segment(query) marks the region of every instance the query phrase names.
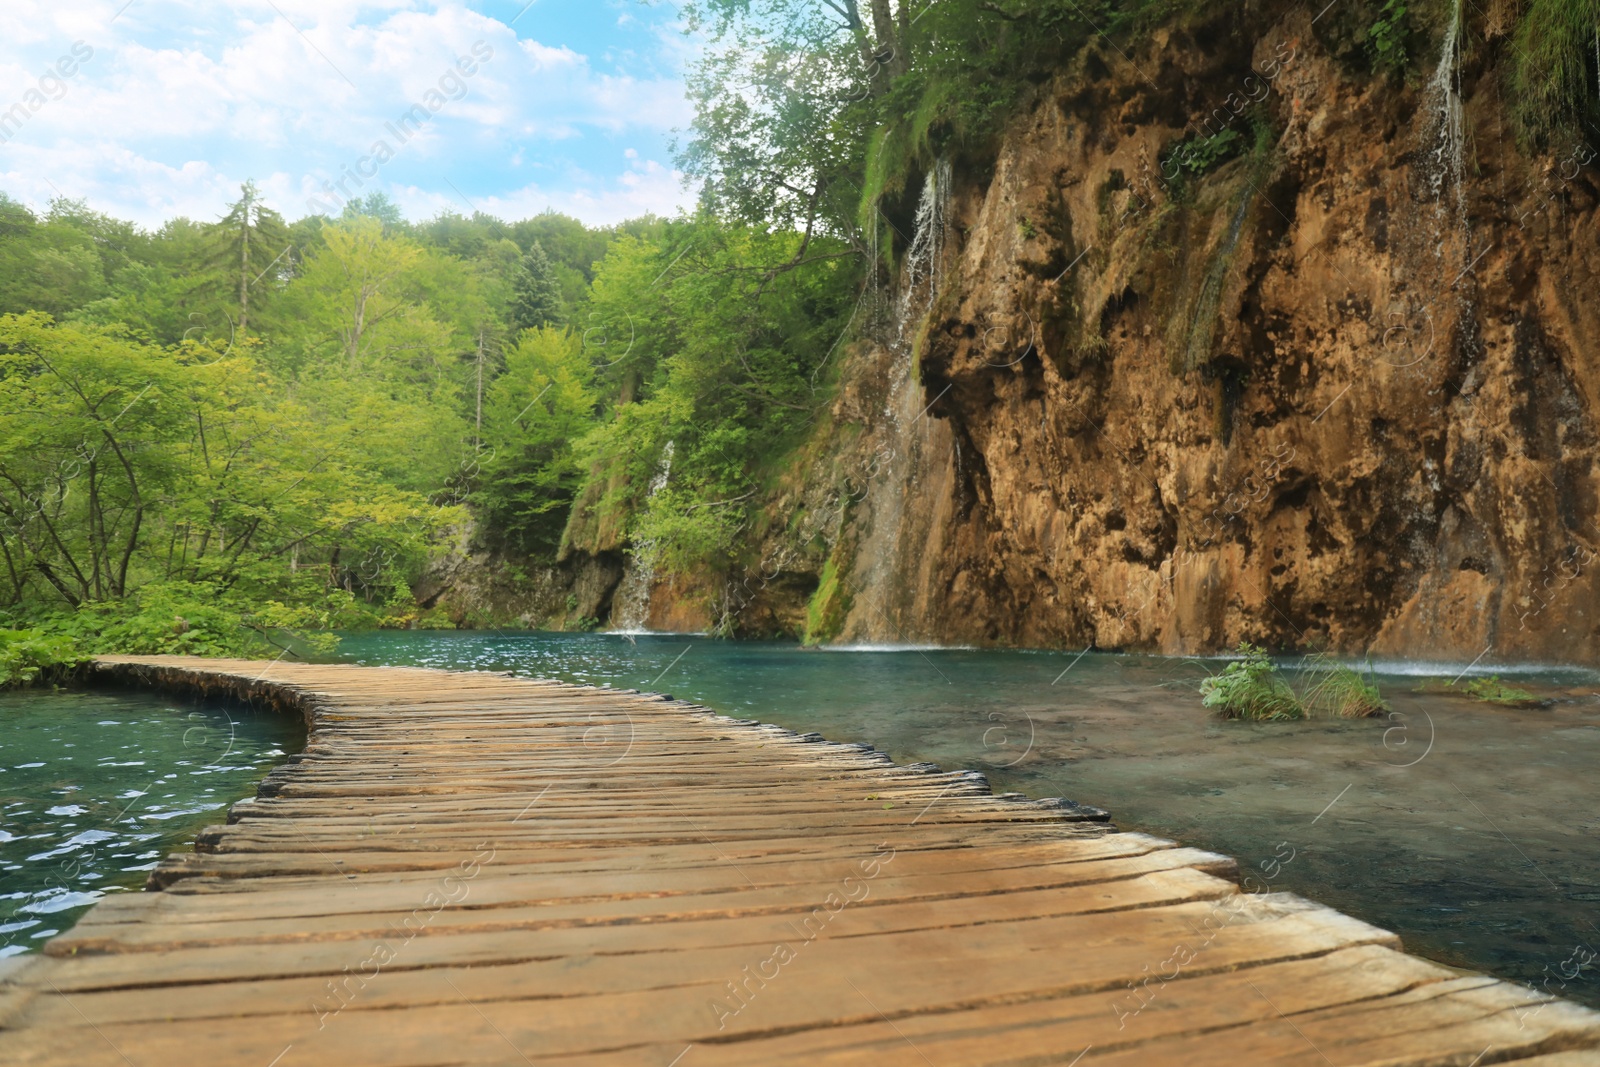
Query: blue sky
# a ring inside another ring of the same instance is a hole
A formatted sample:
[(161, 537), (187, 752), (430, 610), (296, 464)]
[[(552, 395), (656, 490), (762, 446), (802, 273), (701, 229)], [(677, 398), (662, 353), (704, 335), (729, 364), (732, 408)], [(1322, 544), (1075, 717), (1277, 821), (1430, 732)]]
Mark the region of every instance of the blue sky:
[(675, 0), (187, 0), (4, 0), (0, 7), (0, 137), (0, 190), (40, 209), (56, 195), (85, 199), (96, 209), (152, 226), (178, 214), (205, 220), (219, 215), (246, 178), (256, 179), (272, 205), (292, 219), (310, 213), (311, 198), (333, 205), (333, 194), (385, 191), (413, 218), (476, 208), (511, 219), (554, 208), (598, 225), (652, 211), (669, 215), (692, 201), (670, 159), (671, 132), (690, 123), (681, 76), (696, 47), (681, 35)]

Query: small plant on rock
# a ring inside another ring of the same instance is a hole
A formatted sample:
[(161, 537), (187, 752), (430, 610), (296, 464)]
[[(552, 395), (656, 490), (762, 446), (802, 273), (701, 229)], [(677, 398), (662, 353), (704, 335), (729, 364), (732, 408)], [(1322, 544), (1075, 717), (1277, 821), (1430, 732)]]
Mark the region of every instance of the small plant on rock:
[(1411, 29), (1407, 18), (1408, 0), (1386, 0), (1376, 21), (1369, 29), (1367, 41), (1375, 72), (1401, 72), (1406, 65), (1410, 48)]
[(1502, 706), (1525, 707), (1536, 705), (1540, 702), (1532, 693), (1506, 685), (1499, 680), (1498, 675), (1473, 680), (1465, 686), (1466, 693), (1477, 700)]

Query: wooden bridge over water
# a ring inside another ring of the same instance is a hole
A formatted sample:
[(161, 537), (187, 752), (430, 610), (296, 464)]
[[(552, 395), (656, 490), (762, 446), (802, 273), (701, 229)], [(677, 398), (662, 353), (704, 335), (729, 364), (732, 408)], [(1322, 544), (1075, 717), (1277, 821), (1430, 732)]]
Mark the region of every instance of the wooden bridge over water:
[(108, 896), (42, 954), (0, 963), (0, 1064), (116, 1067), (519, 1064), (577, 1067), (1104, 1065), (1600, 1065), (1600, 1015), (1512, 984), (1447, 969), (1403, 953), (1395, 936), (1291, 895), (1241, 893), (1232, 860), (1141, 834), (1115, 832), (1094, 809), (990, 794), (981, 776), (894, 765), (878, 753), (735, 719), (660, 697), (480, 673), (111, 656), (99, 669), (128, 679), (270, 701), (308, 716), (309, 745), (185, 854), (172, 856), (151, 875), (156, 892)]

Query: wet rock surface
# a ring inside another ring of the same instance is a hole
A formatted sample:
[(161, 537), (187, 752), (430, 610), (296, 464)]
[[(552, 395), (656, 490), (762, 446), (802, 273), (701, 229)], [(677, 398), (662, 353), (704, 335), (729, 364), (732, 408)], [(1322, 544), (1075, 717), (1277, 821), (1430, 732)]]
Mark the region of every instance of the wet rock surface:
[[(766, 560), (808, 558), (814, 581), (829, 558), (838, 573), (838, 624), (823, 638), (1205, 651), (1251, 642), (1470, 660), (1492, 647), (1499, 656), (1595, 662), (1595, 393), (1600, 384), (1600, 171), (1586, 146), (1528, 154), (1503, 125), (1502, 71), (1480, 56), (1460, 70), (1461, 96), (1375, 77), (1341, 57), (1338, 36), (1283, 5), (1262, 5), (1186, 31), (1161, 31), (1126, 60), (1092, 56), (1050, 85), (1008, 131), (990, 175), (956, 167), (939, 294), (914, 343), (863, 344), (852, 353), (820, 458), (774, 504), (780, 529), (800, 512), (832, 519), (824, 544), (777, 536), (764, 546)], [(1175, 147), (1230, 129), (1249, 145), (1198, 176), (1174, 160)], [(1461, 113), (1464, 141), (1448, 127), (1450, 107)]]

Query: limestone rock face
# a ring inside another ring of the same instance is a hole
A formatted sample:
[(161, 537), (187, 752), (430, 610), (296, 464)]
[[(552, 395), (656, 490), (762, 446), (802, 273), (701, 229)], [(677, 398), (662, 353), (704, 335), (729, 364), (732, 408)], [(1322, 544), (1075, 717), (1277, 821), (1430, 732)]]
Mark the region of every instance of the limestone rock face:
[(580, 552), (552, 565), (540, 565), (484, 547), (474, 524), (468, 521), (455, 529), (439, 553), (412, 588), (422, 608), (442, 610), (455, 625), (467, 628), (509, 628), (586, 629), (609, 615), (615, 591), (624, 571), (621, 551)]
[[(1203, 25), (1161, 32), (1126, 59), (1108, 51), (1064, 72), (1008, 130), (990, 174), (957, 167), (938, 291), (922, 321), (888, 325), (851, 353), (838, 402), (808, 466), (773, 500), (766, 568), (811, 575), (835, 620), (812, 637), (1204, 652), (1251, 642), (1423, 658), (1513, 657), (1598, 662), (1596, 412), (1600, 389), (1600, 160), (1584, 146), (1531, 155), (1516, 147), (1494, 66), (1461, 70), (1464, 101), (1435, 86), (1374, 78), (1331, 18), (1315, 28), (1302, 7), (1248, 3)], [(1227, 134), (1235, 156), (1196, 175), (1173, 149)], [(832, 525), (821, 537), (793, 537), (794, 515), (822, 513)]]

